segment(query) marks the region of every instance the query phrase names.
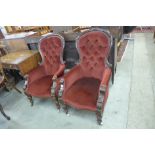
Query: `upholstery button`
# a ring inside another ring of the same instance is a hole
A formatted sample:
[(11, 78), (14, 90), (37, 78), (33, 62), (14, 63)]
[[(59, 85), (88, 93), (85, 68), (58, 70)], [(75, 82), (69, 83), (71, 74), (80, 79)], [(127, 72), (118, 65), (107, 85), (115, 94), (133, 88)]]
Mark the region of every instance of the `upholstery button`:
[(87, 60), (86, 59), (85, 55), (83, 58), (83, 61)]
[(99, 50), (103, 48), (102, 44), (101, 46), (100, 44), (98, 48), (99, 48)]
[(89, 53), (90, 52), (86, 51), (86, 55), (89, 55)]
[(92, 55), (90, 58), (91, 61), (94, 61), (94, 57)]
[(85, 50), (85, 46), (82, 46), (81, 49), (84, 50)]
[(96, 66), (97, 66), (97, 62), (93, 65)]
[(90, 67), (90, 70), (93, 70), (93, 67)]
[(93, 53), (96, 55), (98, 55), (98, 52), (96, 51)]
[(91, 45), (90, 48), (91, 50), (93, 47), (93, 45)]

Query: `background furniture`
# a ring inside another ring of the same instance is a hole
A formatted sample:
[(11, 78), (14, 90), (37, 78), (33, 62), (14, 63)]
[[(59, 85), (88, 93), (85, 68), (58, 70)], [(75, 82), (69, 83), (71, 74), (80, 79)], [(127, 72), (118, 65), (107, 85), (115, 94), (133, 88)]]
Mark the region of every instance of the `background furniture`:
[[(15, 85), (11, 85), (9, 81), (5, 75), (3, 71), (3, 69), (0, 63), (0, 88), (7, 87), (8, 87), (8, 84), (10, 86), (18, 92), (20, 93), (22, 92), (18, 89), (17, 89)], [(6, 115), (1, 104), (0, 105), (0, 111), (4, 117), (8, 120), (10, 120), (10, 117)]]
[[(5, 84), (5, 79), (4, 75), (2, 75), (1, 71), (2, 73), (2, 69), (0, 65), (0, 88), (4, 86)], [(8, 120), (10, 120), (10, 117), (6, 115), (1, 104), (0, 105), (0, 111), (4, 117)]]
[(68, 106), (70, 106), (74, 107), (78, 109), (82, 109), (86, 110), (95, 111), (97, 116), (97, 120), (98, 124), (101, 124), (102, 120), (102, 114), (108, 97), (109, 89), (109, 82), (111, 75), (111, 69), (108, 62), (108, 56), (110, 52), (112, 43), (112, 39), (111, 35), (104, 30), (100, 29), (93, 29), (82, 33), (76, 41), (76, 46), (78, 51), (80, 55), (80, 63), (77, 65), (67, 73), (57, 82), (58, 84), (57, 89), (59, 90), (58, 94), (58, 100), (64, 104), (64, 109), (67, 114), (68, 112)]
[[(32, 106), (33, 104), (32, 96), (47, 98), (53, 98), (55, 95), (53, 91), (53, 90), (55, 86), (54, 82), (58, 76), (59, 77), (64, 74), (63, 73), (65, 68), (65, 64), (63, 62), (62, 55), (63, 57), (64, 42), (64, 38), (57, 34), (50, 34), (41, 39), (39, 43), (39, 49), (40, 49), (43, 61), (41, 65), (38, 65), (38, 67), (30, 72), (28, 75), (28, 77), (25, 86), (25, 96), (26, 94), (31, 103)], [(58, 109), (60, 109), (60, 105), (56, 101), (56, 105)]]
[(66, 68), (69, 69), (70, 69), (76, 65), (79, 61), (79, 55), (77, 50), (76, 47), (75, 41), (78, 36), (81, 33), (77, 32), (63, 32), (62, 31), (61, 36), (62, 34), (65, 40), (65, 45), (63, 59), (64, 60), (66, 64)]
[(0, 29), (0, 39), (3, 39), (4, 37), (4, 36), (1, 30), (1, 26)]
[(26, 32), (33, 31), (38, 33), (39, 34), (43, 34), (47, 33), (51, 31), (49, 26), (5, 26), (5, 28), (8, 34), (10, 34), (22, 32)]
[(0, 111), (4, 117), (8, 120), (12, 119), (7, 115), (6, 114), (4, 111), (4, 110), (1, 104), (0, 105)]
[(0, 58), (0, 62), (3, 68), (6, 69), (10, 69), (19, 70), (21, 75), (23, 76), (28, 73), (33, 69), (37, 67), (38, 63), (41, 62), (41, 58), (40, 53), (36, 51), (24, 50), (25, 51), (21, 50), (23, 51), (13, 52), (9, 53), (5, 55)]
[(8, 52), (12, 52), (24, 50), (28, 50), (28, 47), (26, 41), (24, 40), (28, 37), (37, 34), (34, 32), (28, 32), (24, 33), (20, 33), (8, 35), (5, 36), (5, 39), (2, 39), (1, 42), (4, 43), (2, 44), (6, 46)]
[[(10, 120), (10, 117), (6, 115), (1, 104), (0, 105), (0, 111), (4, 117), (8, 120)], [(4, 85), (5, 80), (4, 76), (0, 74), (0, 87), (3, 87)], [(0, 72), (1, 74), (1, 69)]]

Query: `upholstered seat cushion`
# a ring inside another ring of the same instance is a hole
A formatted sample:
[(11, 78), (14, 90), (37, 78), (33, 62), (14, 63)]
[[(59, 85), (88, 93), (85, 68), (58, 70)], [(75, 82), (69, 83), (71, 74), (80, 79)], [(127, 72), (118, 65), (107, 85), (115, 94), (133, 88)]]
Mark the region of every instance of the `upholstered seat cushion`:
[(35, 81), (41, 79), (45, 76), (46, 76), (45, 67), (41, 65), (42, 66), (39, 66), (31, 71), (28, 76), (28, 84), (30, 84)]
[(31, 94), (33, 96), (49, 97), (50, 95), (52, 83), (52, 75), (46, 75), (45, 69), (44, 66), (38, 66), (38, 67), (30, 72), (28, 78), (28, 84), (26, 92), (29, 94)]
[(82, 79), (78, 80), (73, 84), (71, 86), (68, 90), (64, 92), (63, 97), (64, 102), (68, 103), (74, 107), (78, 109), (83, 109), (95, 111), (96, 110), (96, 106), (98, 95), (99, 88), (100, 84), (100, 80), (99, 80), (92, 78), (83, 77)]
[(27, 92), (29, 94), (33, 95), (31, 96), (42, 97), (50, 97), (51, 95), (51, 87), (53, 83), (52, 81), (52, 77), (48, 75), (49, 76), (45, 76), (41, 78), (38, 78), (40, 79), (34, 81), (28, 85), (26, 93)]

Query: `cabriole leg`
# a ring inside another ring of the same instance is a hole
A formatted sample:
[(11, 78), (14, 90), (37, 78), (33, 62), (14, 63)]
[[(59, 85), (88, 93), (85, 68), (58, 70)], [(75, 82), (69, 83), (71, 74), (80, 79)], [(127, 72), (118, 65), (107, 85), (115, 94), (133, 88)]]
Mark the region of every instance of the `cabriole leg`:
[(31, 104), (32, 107), (33, 105), (33, 101), (32, 96), (27, 93), (26, 91), (27, 83), (25, 81), (24, 89), (23, 87), (24, 93), (27, 97)]
[(56, 101), (55, 103), (58, 110), (59, 111), (60, 111), (60, 107), (61, 109), (60, 104), (58, 100), (58, 97), (55, 97)]
[(102, 125), (102, 110), (100, 109), (98, 109), (96, 113), (97, 119), (97, 123), (100, 125)]
[(6, 115), (1, 104), (0, 105), (0, 111), (4, 117), (8, 120), (10, 120), (10, 117)]
[(68, 115), (69, 115), (68, 112), (69, 106), (68, 105), (64, 103), (64, 104), (63, 108), (65, 113)]
[(55, 95), (56, 85), (57, 87), (56, 80), (53, 80), (53, 84), (51, 88), (51, 97), (55, 99), (55, 103), (58, 110), (59, 112), (60, 110), (60, 105), (58, 99), (59, 98)]

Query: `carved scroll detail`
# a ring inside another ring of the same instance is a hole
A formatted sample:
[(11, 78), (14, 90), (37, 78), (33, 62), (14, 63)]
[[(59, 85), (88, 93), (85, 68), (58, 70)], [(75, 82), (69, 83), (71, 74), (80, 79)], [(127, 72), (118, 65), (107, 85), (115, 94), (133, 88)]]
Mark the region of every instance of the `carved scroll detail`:
[(97, 103), (97, 109), (96, 113), (97, 119), (98, 124), (101, 125), (102, 123), (102, 109), (104, 102), (104, 97), (106, 89), (106, 86), (105, 85), (101, 85), (99, 89), (99, 93)]

